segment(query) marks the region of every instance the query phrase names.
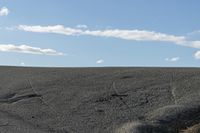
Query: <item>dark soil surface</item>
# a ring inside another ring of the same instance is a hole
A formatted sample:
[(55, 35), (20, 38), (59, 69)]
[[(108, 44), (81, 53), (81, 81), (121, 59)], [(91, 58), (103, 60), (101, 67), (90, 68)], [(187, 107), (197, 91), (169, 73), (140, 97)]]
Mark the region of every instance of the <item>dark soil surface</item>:
[(178, 133), (192, 126), (200, 124), (200, 69), (194, 68), (40, 68), (0, 67), (0, 132), (3, 133)]

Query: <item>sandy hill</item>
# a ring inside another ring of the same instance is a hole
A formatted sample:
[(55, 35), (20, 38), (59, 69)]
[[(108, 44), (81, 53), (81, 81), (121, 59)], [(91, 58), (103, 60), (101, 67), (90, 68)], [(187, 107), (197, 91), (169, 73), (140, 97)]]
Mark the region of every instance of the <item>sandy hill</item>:
[(178, 133), (184, 130), (189, 133), (194, 128), (194, 133), (199, 133), (200, 113), (200, 69), (190, 68), (40, 68), (0, 67), (0, 132), (3, 133)]

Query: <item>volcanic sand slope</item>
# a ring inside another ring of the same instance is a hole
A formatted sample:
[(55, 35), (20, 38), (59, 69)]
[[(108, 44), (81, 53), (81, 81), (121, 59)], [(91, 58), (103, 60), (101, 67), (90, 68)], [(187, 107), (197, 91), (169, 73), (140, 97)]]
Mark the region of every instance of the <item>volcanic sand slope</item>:
[(99, 133), (173, 133), (177, 133), (194, 126), (200, 123), (200, 69), (187, 68), (28, 68), (6, 67), (0, 67), (0, 132), (7, 133), (48, 133)]

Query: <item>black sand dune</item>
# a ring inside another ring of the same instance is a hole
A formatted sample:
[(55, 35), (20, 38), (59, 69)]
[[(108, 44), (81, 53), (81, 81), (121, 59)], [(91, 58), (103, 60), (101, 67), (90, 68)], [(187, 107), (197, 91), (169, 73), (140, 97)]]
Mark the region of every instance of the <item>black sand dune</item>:
[(0, 132), (3, 133), (178, 133), (185, 130), (190, 131), (196, 127), (194, 131), (199, 133), (198, 126), (200, 122), (200, 69), (187, 68), (65, 68), (28, 68), (0, 67)]

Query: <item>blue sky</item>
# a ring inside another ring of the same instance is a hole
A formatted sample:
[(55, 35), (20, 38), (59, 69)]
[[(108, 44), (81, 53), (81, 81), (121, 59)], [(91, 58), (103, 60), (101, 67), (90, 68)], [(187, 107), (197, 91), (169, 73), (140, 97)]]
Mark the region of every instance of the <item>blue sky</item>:
[(146, 66), (175, 67), (200, 67), (200, 21), (199, 10), (200, 0), (166, 0), (168, 1), (156, 0), (151, 1), (143, 0), (85, 0), (83, 1), (73, 0), (16, 0), (0, 0), (0, 65), (28, 66), (61, 67), (90, 67), (113, 66)]

